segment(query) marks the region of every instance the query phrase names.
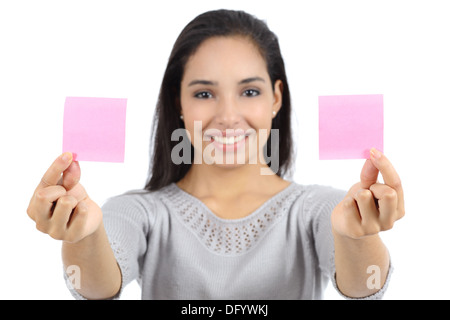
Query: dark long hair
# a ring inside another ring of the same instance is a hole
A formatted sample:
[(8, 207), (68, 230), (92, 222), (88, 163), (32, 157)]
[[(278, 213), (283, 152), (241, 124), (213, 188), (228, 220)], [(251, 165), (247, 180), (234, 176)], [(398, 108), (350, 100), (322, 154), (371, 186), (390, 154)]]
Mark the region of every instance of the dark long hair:
[(269, 76), (273, 87), (277, 79), (282, 81), (282, 106), (280, 110), (272, 121), (272, 129), (279, 129), (279, 143), (277, 150), (271, 150), (271, 134), (265, 146), (265, 155), (272, 155), (272, 152), (278, 152), (278, 165), (276, 174), (282, 177), (290, 171), (293, 160), (293, 150), (291, 132), (291, 105), (290, 94), (283, 60), (276, 35), (267, 27), (266, 23), (242, 11), (222, 10), (217, 10), (204, 13), (198, 16), (184, 28), (174, 44), (163, 79), (153, 121), (150, 170), (145, 189), (151, 191), (159, 189), (183, 178), (190, 168), (194, 156), (193, 146), (191, 145), (191, 152), (192, 160), (189, 164), (174, 164), (171, 158), (171, 151), (179, 142), (170, 140), (175, 129), (184, 128), (184, 124), (180, 117), (180, 87), (186, 63), (204, 41), (211, 37), (224, 36), (242, 36), (251, 39), (257, 46), (266, 62)]

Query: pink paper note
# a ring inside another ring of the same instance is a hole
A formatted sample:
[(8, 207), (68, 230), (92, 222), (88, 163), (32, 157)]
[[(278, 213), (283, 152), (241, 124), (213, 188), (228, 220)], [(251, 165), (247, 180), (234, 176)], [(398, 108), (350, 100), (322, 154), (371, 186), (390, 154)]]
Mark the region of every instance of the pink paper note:
[(127, 99), (105, 98), (67, 97), (64, 106), (63, 137), (63, 152), (68, 151), (74, 153), (74, 160), (79, 161), (124, 162), (125, 144), (125, 139), (126, 109)]
[(373, 147), (383, 152), (383, 95), (379, 94), (371, 95), (349, 95), (319, 96), (319, 160), (342, 159), (366, 159), (370, 158), (370, 149)]

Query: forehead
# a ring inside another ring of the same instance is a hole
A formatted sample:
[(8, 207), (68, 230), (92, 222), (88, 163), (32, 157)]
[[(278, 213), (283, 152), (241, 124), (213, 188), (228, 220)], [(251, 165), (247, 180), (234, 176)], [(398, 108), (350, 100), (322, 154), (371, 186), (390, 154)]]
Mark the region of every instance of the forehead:
[(183, 78), (200, 77), (212, 78), (211, 77), (219, 78), (232, 76), (236, 77), (261, 76), (268, 77), (266, 62), (259, 49), (252, 40), (246, 37), (238, 36), (229, 36), (227, 37), (213, 37), (206, 40), (200, 45), (196, 51), (188, 60), (185, 67)]

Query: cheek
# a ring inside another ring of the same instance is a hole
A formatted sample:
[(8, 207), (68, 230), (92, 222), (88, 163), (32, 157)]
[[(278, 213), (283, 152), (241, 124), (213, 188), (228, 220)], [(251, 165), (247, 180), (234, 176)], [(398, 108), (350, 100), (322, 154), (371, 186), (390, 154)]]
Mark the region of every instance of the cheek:
[(260, 104), (252, 108), (248, 108), (247, 111), (246, 117), (247, 121), (250, 125), (252, 127), (257, 130), (260, 129), (264, 129), (269, 130), (271, 129), (272, 117), (270, 106), (262, 105)]
[(202, 141), (203, 137), (203, 133), (207, 126), (213, 116), (210, 111), (205, 108), (197, 106), (192, 108), (186, 107), (188, 108), (183, 109), (184, 117), (184, 122), (186, 130), (189, 132), (189, 136), (192, 143), (197, 139), (196, 141)]
[(184, 119), (185, 127), (191, 134), (194, 132), (194, 122), (200, 122), (203, 127), (211, 120), (213, 116), (211, 108), (203, 104), (199, 103), (194, 103), (188, 100), (184, 103), (182, 102), (181, 106)]
[(182, 96), (180, 100), (181, 109), (184, 115), (185, 119), (189, 119), (191, 121), (204, 120), (212, 116), (211, 112), (213, 109), (211, 103), (204, 101), (200, 101), (191, 97), (186, 97)]
[(209, 111), (202, 108), (198, 108), (194, 111), (187, 112), (184, 119), (186, 128), (189, 132), (191, 136), (198, 135), (202, 140), (203, 133), (207, 127), (213, 117), (213, 113), (212, 115), (209, 109)]

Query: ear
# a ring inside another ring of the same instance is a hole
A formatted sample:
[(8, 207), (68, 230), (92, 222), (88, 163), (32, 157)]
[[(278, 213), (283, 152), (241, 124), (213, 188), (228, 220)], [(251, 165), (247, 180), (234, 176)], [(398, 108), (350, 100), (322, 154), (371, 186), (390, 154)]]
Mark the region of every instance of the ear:
[(283, 82), (280, 80), (276, 80), (275, 84), (274, 85), (274, 101), (273, 105), (272, 110), (278, 113), (282, 106), (283, 86)]

